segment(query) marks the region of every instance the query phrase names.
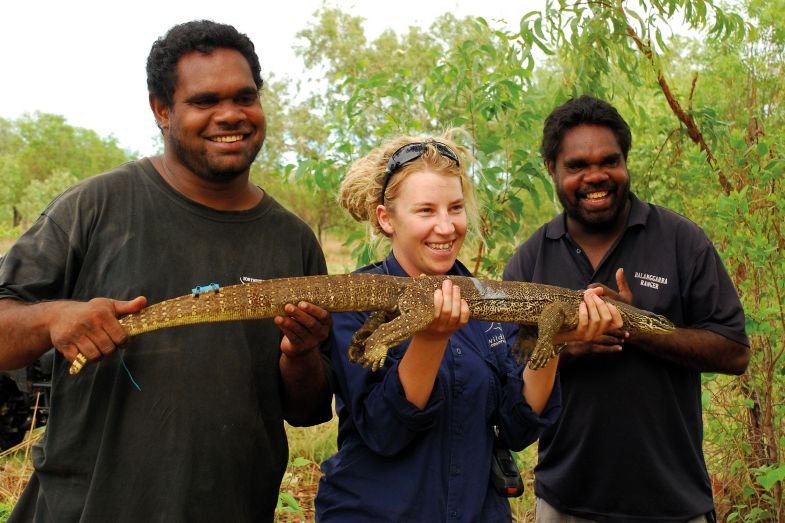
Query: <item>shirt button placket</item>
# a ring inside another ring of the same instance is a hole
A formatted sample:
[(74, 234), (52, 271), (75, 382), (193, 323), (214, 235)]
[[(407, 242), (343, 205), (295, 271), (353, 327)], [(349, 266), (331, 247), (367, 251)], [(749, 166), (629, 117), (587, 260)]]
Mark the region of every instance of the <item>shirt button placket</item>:
[[(457, 486), (463, 483), (463, 477), (462, 457), (457, 450), (462, 447), (463, 432), (463, 424), (459, 421), (454, 421), (451, 425), (450, 446), (450, 456), (448, 496), (447, 505), (450, 520), (460, 519), (461, 503), (460, 495), (461, 489)], [(461, 359), (463, 355), (463, 350), (459, 347), (454, 347), (453, 351), (454, 357), (454, 372), (455, 380), (453, 384), (453, 395), (456, 399), (461, 396), (463, 388), (463, 367)], [(461, 411), (460, 406), (456, 404), (453, 410), (456, 413)]]

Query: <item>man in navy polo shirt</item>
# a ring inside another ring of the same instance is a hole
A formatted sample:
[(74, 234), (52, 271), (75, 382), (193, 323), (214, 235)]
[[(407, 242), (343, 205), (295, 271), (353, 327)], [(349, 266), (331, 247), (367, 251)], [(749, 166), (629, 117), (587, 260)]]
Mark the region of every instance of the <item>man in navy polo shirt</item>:
[(554, 181), (564, 212), (543, 226), (519, 247), (505, 269), (504, 279), (551, 284), (576, 289), (602, 285), (607, 295), (668, 317), (679, 327), (673, 334), (607, 334), (590, 343), (570, 343), (561, 353), (560, 368), (564, 410), (558, 422), (544, 431), (539, 443), (539, 458), (535, 473), (537, 521), (670, 522), (712, 521), (713, 513), (712, 491), (702, 452), (701, 372), (744, 373), (750, 356), (741, 303), (716, 250), (699, 226), (672, 211), (638, 200), (632, 192), (626, 162), (631, 143), (630, 128), (612, 105), (585, 95), (557, 107), (545, 121), (542, 148), (543, 159)]

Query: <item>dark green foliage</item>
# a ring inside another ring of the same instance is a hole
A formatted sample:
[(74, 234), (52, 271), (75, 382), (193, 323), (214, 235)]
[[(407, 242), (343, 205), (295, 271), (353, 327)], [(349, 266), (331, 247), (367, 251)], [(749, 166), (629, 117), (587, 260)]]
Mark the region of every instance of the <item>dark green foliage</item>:
[(103, 138), (93, 131), (69, 125), (62, 116), (42, 113), (34, 113), (12, 121), (0, 119), (0, 172), (3, 182), (0, 186), (0, 232), (21, 225), (29, 224), (52, 198), (80, 179), (102, 172), (131, 159), (136, 155), (120, 148), (113, 137)]

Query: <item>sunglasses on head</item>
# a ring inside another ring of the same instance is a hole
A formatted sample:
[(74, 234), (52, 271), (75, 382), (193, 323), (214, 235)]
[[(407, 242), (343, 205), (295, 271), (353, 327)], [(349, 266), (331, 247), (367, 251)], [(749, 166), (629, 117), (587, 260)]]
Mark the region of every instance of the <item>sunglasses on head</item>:
[(388, 162), (384, 176), (384, 180), (381, 195), (381, 203), (384, 204), (384, 195), (390, 179), (395, 172), (408, 163), (420, 158), (425, 152), (428, 145), (433, 145), (441, 155), (455, 162), (457, 166), (461, 166), (457, 154), (449, 147), (441, 142), (433, 141), (428, 141), (426, 142), (417, 142), (406, 144), (395, 151), (391, 156)]

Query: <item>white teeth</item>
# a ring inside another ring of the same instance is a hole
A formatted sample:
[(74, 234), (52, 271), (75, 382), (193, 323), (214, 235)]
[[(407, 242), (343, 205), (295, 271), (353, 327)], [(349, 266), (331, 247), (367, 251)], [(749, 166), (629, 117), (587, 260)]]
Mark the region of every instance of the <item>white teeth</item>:
[(452, 242), (448, 242), (450, 243), (442, 243), (438, 244), (432, 243), (428, 244), (429, 247), (436, 250), (449, 250), (452, 246)]
[(239, 141), (243, 139), (243, 135), (234, 135), (230, 136), (221, 136), (212, 138), (212, 141), (220, 142), (225, 143), (230, 143)]
[(589, 199), (595, 199), (602, 198), (608, 195), (608, 191), (603, 191), (601, 192), (595, 192), (589, 193), (585, 196)]

